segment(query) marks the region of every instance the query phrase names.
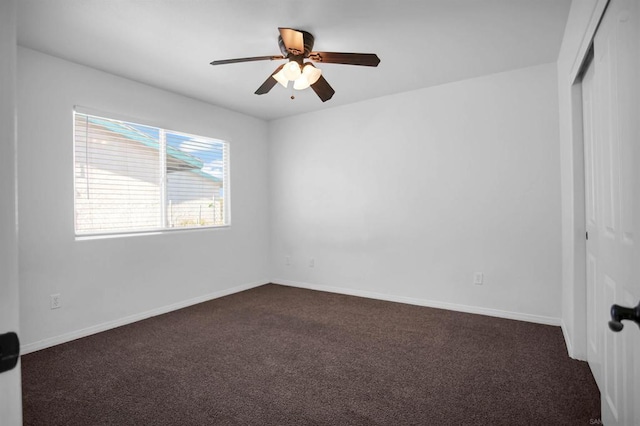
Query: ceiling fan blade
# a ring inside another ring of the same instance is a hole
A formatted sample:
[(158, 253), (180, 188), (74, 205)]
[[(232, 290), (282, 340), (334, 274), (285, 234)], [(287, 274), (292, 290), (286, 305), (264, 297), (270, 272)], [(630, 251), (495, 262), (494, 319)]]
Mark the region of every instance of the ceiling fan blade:
[(276, 85), (277, 81), (273, 76), (279, 72), (284, 66), (284, 64), (278, 67), (265, 81), (256, 91), (255, 94), (260, 95), (268, 93), (272, 88)]
[(289, 28), (278, 28), (281, 37), (285, 47), (289, 53), (295, 56), (301, 55), (305, 53), (304, 42), (304, 37), (303, 33), (297, 30)]
[(380, 60), (376, 54), (364, 53), (349, 53), (327, 52), (310, 52), (309, 59), (316, 62), (341, 64), (377, 67), (380, 62)]
[(285, 56), (280, 55), (270, 56), (266, 56), (252, 57), (232, 59), (211, 61), (210, 65), (219, 65), (235, 63), (248, 62), (254, 61), (271, 60), (278, 60), (285, 59)]
[(327, 100), (331, 99), (335, 92), (335, 91), (329, 84), (322, 75), (315, 83), (310, 86), (314, 91), (320, 98), (322, 102), (326, 102)]

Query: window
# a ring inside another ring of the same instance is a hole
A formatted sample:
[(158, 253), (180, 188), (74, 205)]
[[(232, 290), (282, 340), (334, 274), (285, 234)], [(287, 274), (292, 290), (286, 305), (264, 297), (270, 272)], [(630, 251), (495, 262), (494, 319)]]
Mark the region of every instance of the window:
[(92, 235), (224, 226), (229, 224), (229, 203), (228, 176), (229, 148), (227, 142), (133, 123), (74, 112), (74, 148), (75, 230), (77, 235)]

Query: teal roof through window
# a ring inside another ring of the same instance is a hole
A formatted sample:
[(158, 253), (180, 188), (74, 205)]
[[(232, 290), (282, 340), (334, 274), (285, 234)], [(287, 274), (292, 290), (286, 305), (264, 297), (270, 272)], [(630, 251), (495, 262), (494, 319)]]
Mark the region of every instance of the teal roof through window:
[[(89, 121), (93, 124), (100, 126), (110, 131), (121, 135), (129, 139), (140, 143), (148, 147), (158, 150), (160, 148), (158, 140), (133, 127), (126, 124), (126, 123), (109, 120), (91, 116), (88, 116)], [(185, 166), (175, 170), (188, 170), (215, 182), (220, 182), (222, 180), (201, 170), (204, 165), (203, 161), (198, 158), (173, 147), (167, 144), (166, 150), (168, 156), (183, 163)]]

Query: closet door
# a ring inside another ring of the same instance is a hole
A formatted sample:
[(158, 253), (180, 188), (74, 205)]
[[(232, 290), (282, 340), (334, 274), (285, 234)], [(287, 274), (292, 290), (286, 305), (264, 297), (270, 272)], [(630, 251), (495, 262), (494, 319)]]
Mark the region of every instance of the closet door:
[(585, 139), (587, 222), (589, 237), (587, 249), (588, 305), (587, 309), (588, 349), (589, 361), (601, 391), (603, 423), (607, 425), (640, 425), (640, 416), (637, 406), (640, 399), (640, 329), (632, 321), (623, 321), (624, 328), (618, 332), (611, 331), (607, 323), (610, 319), (610, 307), (615, 304), (633, 308), (640, 302), (640, 131), (639, 86), (640, 20), (637, 0), (612, 0), (609, 4), (594, 40), (594, 56), (592, 67), (585, 76), (587, 83), (586, 98), (591, 96), (591, 115), (585, 110)]

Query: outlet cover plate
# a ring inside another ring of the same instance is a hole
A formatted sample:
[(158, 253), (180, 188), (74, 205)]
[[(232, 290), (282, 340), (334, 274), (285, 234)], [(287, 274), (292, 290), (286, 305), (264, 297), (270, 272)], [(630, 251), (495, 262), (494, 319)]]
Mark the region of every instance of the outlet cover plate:
[(474, 273), (474, 284), (477, 285), (482, 285), (483, 283), (483, 273), (481, 272), (478, 272)]
[(51, 295), (50, 296), (50, 309), (57, 309), (61, 307), (61, 295), (59, 294), (53, 294)]

